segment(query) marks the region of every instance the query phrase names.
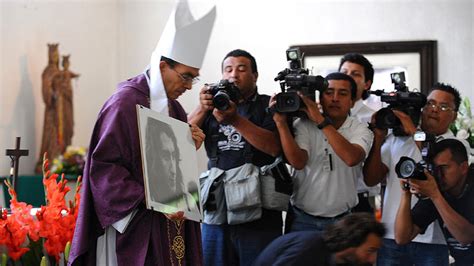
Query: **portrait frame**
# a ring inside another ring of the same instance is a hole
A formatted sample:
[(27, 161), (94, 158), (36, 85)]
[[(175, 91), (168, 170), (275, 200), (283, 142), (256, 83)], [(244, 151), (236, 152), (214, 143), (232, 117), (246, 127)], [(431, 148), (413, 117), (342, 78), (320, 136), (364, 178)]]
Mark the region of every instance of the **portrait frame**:
[[(419, 76), (419, 90), (426, 95), (428, 94), (432, 86), (438, 80), (437, 65), (437, 41), (433, 40), (422, 40), (418, 41), (404, 41), (382, 42), (351, 43), (331, 44), (301, 45), (293, 45), (289, 48), (300, 48), (300, 50), (304, 55), (304, 59), (303, 66), (308, 67), (305, 63), (309, 60), (317, 60), (318, 57), (333, 56), (337, 56), (340, 58), (347, 53), (359, 53), (365, 55), (387, 55), (387, 61), (390, 61), (388, 55), (399, 54), (414, 54), (419, 56), (419, 71), (417, 71)], [(373, 68), (378, 68), (375, 64)], [(336, 69), (339, 64), (337, 64)]]
[(140, 105), (136, 105), (137, 113), (143, 176), (144, 180), (145, 196), (146, 208), (167, 214), (171, 214), (180, 211), (184, 212), (185, 219), (201, 222), (203, 218), (200, 200), (199, 172), (198, 169), (196, 148), (193, 140), (189, 124), (162, 114)]

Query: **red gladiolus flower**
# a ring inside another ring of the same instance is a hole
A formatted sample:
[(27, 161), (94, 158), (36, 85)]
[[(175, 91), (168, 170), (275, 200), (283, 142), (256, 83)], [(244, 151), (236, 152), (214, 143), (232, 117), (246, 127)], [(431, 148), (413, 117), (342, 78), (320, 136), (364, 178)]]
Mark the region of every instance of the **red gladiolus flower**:
[(34, 233), (37, 227), (37, 223), (30, 214), (32, 206), (22, 202), (17, 202), (17, 196), (10, 183), (6, 179), (5, 184), (7, 185), (9, 193), (11, 197), (10, 206), (12, 212), (11, 215), (7, 215), (5, 210), (2, 211), (2, 217), (0, 225), (1, 226), (0, 233), (1, 239), (0, 243), (7, 247), (8, 254), (13, 260), (17, 260), (30, 249), (24, 246), (27, 242), (27, 235), (32, 239), (38, 239), (38, 235)]
[[(78, 178), (78, 185), (76, 189), (75, 201), (75, 205), (68, 207), (66, 203), (65, 196), (71, 190), (67, 185), (67, 181), (62, 174), (61, 179), (57, 182), (58, 176), (57, 174), (50, 174), (49, 170), (45, 168), (43, 170), (44, 175), (43, 182), (45, 188), (46, 202), (46, 206), (43, 206), (37, 215), (40, 226), (39, 235), (45, 239), (44, 245), (46, 252), (50, 255), (55, 257), (58, 262), (61, 253), (64, 251), (67, 242), (72, 241), (77, 215), (77, 207), (79, 202), (80, 178)], [(45, 158), (44, 166), (48, 166), (48, 160)]]
[(32, 206), (22, 202), (18, 202), (16, 193), (13, 189), (10, 183), (6, 181), (11, 198), (10, 205), (12, 213), (8, 215), (6, 209), (1, 209), (0, 218), (0, 245), (7, 246), (8, 254), (13, 260), (17, 260), (30, 249), (25, 246), (28, 242), (28, 238), (37, 242), (40, 238), (44, 238), (44, 248), (49, 255), (54, 257), (59, 262), (60, 254), (64, 252), (66, 244), (72, 240), (76, 222), (80, 198), (79, 193), (81, 186), (81, 176), (78, 179), (74, 201), (67, 206), (65, 196), (70, 190), (63, 174), (58, 182), (58, 174), (50, 174), (48, 167), (49, 164), (45, 154), (43, 158), (43, 182), (45, 190), (46, 202), (46, 206), (41, 206), (40, 210), (36, 212), (36, 219), (30, 214)]

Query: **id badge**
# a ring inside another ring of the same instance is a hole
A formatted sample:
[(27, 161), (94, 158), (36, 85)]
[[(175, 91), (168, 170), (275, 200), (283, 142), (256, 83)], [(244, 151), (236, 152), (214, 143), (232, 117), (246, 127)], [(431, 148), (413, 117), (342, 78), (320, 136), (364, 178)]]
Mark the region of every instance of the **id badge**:
[(332, 156), (325, 148), (325, 153), (326, 153), (323, 160), (323, 170), (327, 172), (329, 172), (333, 170), (332, 161)]

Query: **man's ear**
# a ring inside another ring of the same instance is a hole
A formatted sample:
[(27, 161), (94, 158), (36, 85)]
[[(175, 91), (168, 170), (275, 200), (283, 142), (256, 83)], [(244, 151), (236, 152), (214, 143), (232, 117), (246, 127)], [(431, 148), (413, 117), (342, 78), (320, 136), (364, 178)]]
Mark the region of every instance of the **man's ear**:
[(469, 170), (469, 162), (467, 161), (463, 161), (465, 162), (462, 162), (460, 166), (461, 168), (462, 175), (467, 177)]
[(453, 123), (456, 121), (458, 113), (457, 114), (457, 110), (454, 115), (454, 117), (452, 121), (450, 122)]
[(168, 64), (164, 61), (160, 61), (159, 68), (160, 66), (160, 71), (163, 71), (164, 69)]
[(370, 89), (373, 82), (371, 81), (373, 80), (369, 80), (365, 82), (365, 89), (368, 90)]

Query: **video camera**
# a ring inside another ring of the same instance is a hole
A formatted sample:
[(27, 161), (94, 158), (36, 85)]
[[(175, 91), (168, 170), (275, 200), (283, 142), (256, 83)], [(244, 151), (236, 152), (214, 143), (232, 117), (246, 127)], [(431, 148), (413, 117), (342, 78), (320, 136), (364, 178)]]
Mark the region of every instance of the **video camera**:
[(382, 90), (370, 91), (370, 93), (379, 96), (381, 101), (389, 104), (388, 106), (379, 110), (374, 118), (376, 119), (375, 126), (376, 128), (385, 129), (392, 128), (394, 135), (401, 136), (406, 135), (399, 119), (393, 112), (393, 110), (399, 110), (409, 115), (416, 127), (421, 117), (421, 108), (425, 106), (426, 102), (426, 96), (419, 92), (410, 92), (405, 84), (405, 77), (404, 72), (399, 72), (397, 73), (391, 73), (391, 79), (394, 86), (394, 91), (387, 93)]
[(238, 103), (242, 97), (241, 93), (238, 87), (236, 87), (234, 83), (228, 80), (223, 79), (217, 83), (208, 84), (209, 88), (208, 92), (213, 95), (213, 106), (219, 110), (224, 111), (228, 109), (230, 105), (228, 101), (233, 101), (234, 103)]
[(293, 113), (298, 111), (304, 104), (299, 96), (298, 97), (297, 91), (303, 92), (303, 95), (307, 96), (314, 100), (315, 98), (316, 90), (323, 92), (327, 87), (327, 81), (321, 76), (315, 76), (309, 75), (308, 69), (302, 68), (302, 57), (299, 48), (290, 48), (286, 50), (286, 56), (289, 63), (289, 67), (279, 72), (273, 81), (280, 81), (281, 93), (276, 94), (276, 103), (272, 110), (281, 113)]
[[(414, 139), (416, 141), (422, 141), (422, 147), (421, 152), (422, 156), (422, 160), (418, 163), (413, 159), (409, 157), (402, 156), (398, 162), (395, 167), (395, 171), (398, 177), (402, 179), (409, 179), (426, 180), (427, 178), (424, 172), (425, 169), (432, 173), (434, 169), (434, 167), (431, 161), (431, 155), (430, 153), (431, 147), (435, 142), (435, 135), (426, 133), (421, 131), (415, 132)], [(405, 183), (405, 187), (409, 189), (408, 183)]]

